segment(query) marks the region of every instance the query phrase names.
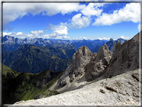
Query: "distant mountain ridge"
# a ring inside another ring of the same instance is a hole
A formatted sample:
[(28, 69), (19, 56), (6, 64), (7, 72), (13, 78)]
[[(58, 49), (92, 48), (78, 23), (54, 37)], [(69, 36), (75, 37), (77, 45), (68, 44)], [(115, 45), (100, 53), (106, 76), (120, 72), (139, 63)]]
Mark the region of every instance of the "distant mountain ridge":
[[(118, 43), (122, 44), (126, 41), (128, 41), (121, 38), (116, 39), (118, 40), (113, 40), (111, 37), (110, 40), (105, 43), (108, 47), (111, 52), (113, 52), (113, 48), (115, 43), (120, 42)], [(96, 47), (90, 50), (94, 53), (94, 52), (97, 53), (100, 47), (104, 45), (99, 44), (97, 45), (96, 46)]]
[(107, 43), (106, 41), (106, 45), (110, 48), (108, 49), (113, 52), (114, 43), (120, 42), (118, 43), (122, 44), (126, 41), (128, 41), (121, 38), (116, 39), (118, 40), (114, 40), (111, 38)]
[(10, 51), (3, 53), (3, 63), (7, 66), (17, 71), (22, 72), (37, 73), (41, 71), (47, 70), (60, 71), (67, 68), (66, 67), (71, 63), (71, 60), (72, 56), (75, 52), (75, 50), (71, 48), (67, 47), (68, 48), (59, 48), (49, 47), (41, 46), (43, 47), (36, 47), (38, 46), (24, 44), (23, 46), (19, 48), (15, 51), (11, 52)]
[(79, 49), (77, 48), (84, 46), (84, 45), (88, 47), (93, 53), (98, 51), (100, 47), (104, 45), (106, 43), (108, 46), (110, 51), (114, 50), (113, 49), (114, 42), (118, 43), (117, 42), (117, 41), (122, 44), (123, 43), (128, 40), (125, 40), (121, 38), (117, 39), (118, 40), (113, 40), (112, 37), (109, 41), (107, 40), (98, 40), (100, 39), (92, 40), (84, 40), (86, 39), (80, 40), (69, 40), (53, 39), (46, 39), (40, 38), (28, 39), (30, 38), (21, 39), (6, 35), (6, 36), (3, 37), (3, 52), (10, 51), (14, 51), (20, 47), (24, 44), (31, 44), (39, 47), (42, 46), (50, 47), (51, 46), (59, 45), (61, 49), (62, 48), (68, 46), (73, 46), (71, 47), (77, 50)]
[(74, 45), (76, 48), (77, 51), (79, 47), (86, 45), (90, 50), (94, 48), (97, 44), (100, 44), (101, 46), (106, 42), (109, 40), (98, 40), (100, 39), (92, 40), (84, 40), (86, 39), (82, 40), (69, 40), (53, 39), (46, 39), (40, 38), (28, 39), (30, 38), (21, 39), (6, 35), (6, 36), (3, 37), (3, 46), (7, 44), (11, 45), (15, 44), (20, 45), (26, 44), (30, 44), (38, 46), (45, 46), (49, 47), (51, 45), (56, 44), (60, 45), (58, 44), (63, 44)]

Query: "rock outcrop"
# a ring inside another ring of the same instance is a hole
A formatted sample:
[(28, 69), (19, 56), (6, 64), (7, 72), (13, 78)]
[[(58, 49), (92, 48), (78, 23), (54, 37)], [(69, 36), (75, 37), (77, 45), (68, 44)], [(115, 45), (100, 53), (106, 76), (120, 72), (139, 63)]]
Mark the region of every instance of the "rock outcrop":
[(109, 64), (112, 54), (112, 52), (110, 52), (106, 44), (99, 49), (98, 54), (96, 53), (93, 54), (86, 46), (80, 47), (77, 52), (73, 55), (72, 60), (72, 64), (67, 68), (65, 72), (62, 76), (57, 82), (51, 89), (58, 90), (59, 92), (68, 91), (77, 88), (84, 84), (81, 84), (78, 83), (85, 82), (95, 79), (96, 78), (97, 78), (105, 73), (105, 70)]
[(85, 67), (85, 76), (87, 81), (93, 80), (97, 78), (105, 73), (105, 70), (108, 66), (110, 62), (112, 54), (112, 52), (110, 52), (107, 46), (108, 45), (103, 45), (105, 46), (102, 46), (99, 50), (95, 59), (90, 61)]
[(113, 51), (113, 55), (110, 63), (107, 69), (106, 77), (110, 77), (118, 75), (128, 71), (133, 70), (139, 68), (139, 33), (136, 35), (131, 39), (127, 41), (122, 44), (119, 43), (115, 44)]

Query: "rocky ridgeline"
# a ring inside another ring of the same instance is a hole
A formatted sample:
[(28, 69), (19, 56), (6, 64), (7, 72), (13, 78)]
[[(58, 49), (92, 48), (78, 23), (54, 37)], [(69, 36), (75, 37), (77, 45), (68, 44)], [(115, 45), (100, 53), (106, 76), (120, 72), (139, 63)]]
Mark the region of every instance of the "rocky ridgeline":
[(63, 92), (75, 89), (80, 87), (84, 85), (89, 81), (95, 80), (96, 79), (100, 77), (105, 78), (110, 78), (112, 77), (126, 72), (132, 70), (139, 68), (139, 32), (138, 34), (128, 41), (127, 41), (122, 44), (121, 45), (118, 41), (115, 45), (114, 43), (113, 54), (112, 54), (111, 50), (110, 52), (107, 45), (105, 44), (99, 49), (98, 53), (94, 53), (94, 54), (85, 46), (80, 47), (77, 52), (73, 55), (72, 60), (72, 64), (67, 68), (65, 72), (62, 76), (57, 82), (51, 89), (54, 89), (60, 91), (58, 92)]
[(112, 52), (110, 52), (106, 44), (99, 49), (98, 54), (96, 53), (93, 54), (89, 49), (85, 46), (80, 47), (77, 52), (73, 55), (72, 60), (72, 64), (67, 68), (65, 72), (62, 76), (57, 82), (51, 89), (58, 90), (60, 92), (62, 92), (72, 90), (86, 84), (84, 82), (90, 81), (95, 79), (101, 76), (105, 73), (105, 71), (109, 64), (112, 56)]

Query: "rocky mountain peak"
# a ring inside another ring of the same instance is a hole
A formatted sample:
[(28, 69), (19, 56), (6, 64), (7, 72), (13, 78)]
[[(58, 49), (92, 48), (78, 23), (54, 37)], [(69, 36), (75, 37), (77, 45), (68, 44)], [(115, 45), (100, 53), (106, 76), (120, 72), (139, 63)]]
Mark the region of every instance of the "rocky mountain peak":
[(84, 46), (80, 47), (76, 53), (78, 59), (79, 56), (91, 56), (93, 53), (89, 50), (87, 46)]
[(105, 57), (112, 56), (112, 52), (109, 50), (107, 45), (105, 43), (104, 46), (100, 47), (100, 50), (99, 48), (98, 53), (95, 61), (97, 62), (101, 59)]
[(79, 48), (77, 52), (73, 55), (72, 60), (72, 64), (67, 68), (62, 76), (58, 81), (53, 87), (53, 89), (59, 89), (61, 91), (65, 91), (73, 89), (77, 87), (79, 87), (79, 85), (75, 86), (73, 85), (78, 84), (79, 81), (87, 81), (91, 80), (95, 78), (97, 78), (102, 75), (109, 64), (112, 54), (109, 50), (106, 44), (99, 49), (98, 55), (97, 53), (95, 53), (93, 54), (88, 48), (87, 46), (83, 46)]

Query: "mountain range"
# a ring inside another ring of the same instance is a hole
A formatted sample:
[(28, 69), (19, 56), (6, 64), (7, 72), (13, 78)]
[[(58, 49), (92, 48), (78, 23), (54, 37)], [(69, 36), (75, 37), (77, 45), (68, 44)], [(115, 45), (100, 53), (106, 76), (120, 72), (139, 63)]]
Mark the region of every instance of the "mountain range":
[[(8, 46), (8, 45), (10, 46), (10, 44), (13, 48), (14, 46), (16, 47), (12, 49), (15, 50), (16, 50), (19, 45), (20, 48), (20, 45), (27, 44), (31, 44), (39, 47), (40, 46), (44, 46), (48, 47), (54, 44), (59, 45), (63, 44), (74, 45), (77, 51), (79, 47), (86, 45), (90, 50), (92, 49), (98, 44), (102, 45), (106, 42), (108, 41), (106, 40), (98, 40), (100, 39), (92, 40), (68, 40), (52, 39), (46, 39), (40, 38), (28, 39), (30, 38), (21, 39), (6, 35), (6, 36), (3, 37), (3, 46), (5, 47), (3, 51), (4, 52), (8, 50), (9, 49), (5, 49), (7, 45)], [(10, 48), (12, 47), (9, 47)]]
[(67, 68), (67, 66), (71, 64), (71, 60), (72, 56), (75, 52), (75, 50), (71, 48), (73, 47), (60, 48), (56, 48), (56, 46), (52, 47), (44, 47), (46, 46), (36, 47), (38, 46), (24, 44), (23, 46), (19, 48), (15, 51), (9, 52), (11, 51), (4, 52), (3, 55), (3, 63), (7, 66), (17, 71), (22, 72), (37, 73), (46, 70), (60, 71)]
[[(50, 70), (44, 70), (38, 73), (29, 73), (23, 72), (21, 73), (11, 69), (4, 65), (3, 64), (2, 81), (2, 88), (4, 101), (7, 103), (14, 103), (16, 100), (21, 102), (16, 102), (13, 106), (19, 106), (29, 104), (33, 106), (37, 104), (43, 105), (58, 104), (62, 105), (63, 104), (106, 104), (110, 104), (110, 103), (114, 104), (127, 102), (127, 105), (134, 101), (136, 105), (139, 101), (140, 84), (139, 73), (139, 33), (131, 39), (122, 43), (122, 44), (118, 42), (113, 44), (113, 51), (112, 53), (106, 43), (100, 47), (97, 53), (92, 53), (87, 46), (82, 46), (73, 54), (71, 63), (69, 65), (65, 70), (61, 70), (61, 72), (57, 72)], [(54, 56), (55, 55), (62, 58), (62, 59), (67, 58), (67, 55), (59, 53), (61, 48), (56, 49), (57, 45), (50, 47), (43, 46), (39, 47), (32, 45), (23, 45), (22, 47), (15, 51), (15, 55), (24, 55), (20, 59), (25, 55), (27, 59), (27, 63), (31, 63), (31, 56), (38, 57), (40, 52), (41, 56), (46, 55)], [(12, 58), (16, 59), (16, 56), (13, 56), (14, 53), (8, 52), (6, 56), (10, 56), (7, 58)], [(38, 100), (28, 100), (29, 99), (36, 99)], [(21, 101), (19, 100), (27, 100), (29, 101)], [(54, 96), (48, 97), (50, 95)], [(38, 98), (43, 98), (39, 100)]]
[(6, 35), (6, 36), (3, 37), (3, 45), (2, 43), (3, 48), (3, 52), (10, 51), (14, 51), (16, 50), (24, 44), (31, 44), (39, 47), (42, 46), (50, 47), (54, 45), (60, 45), (60, 48), (62, 48), (66, 46), (66, 45), (68, 46), (70, 45), (77, 51), (79, 47), (81, 47), (85, 45), (86, 46), (90, 49), (93, 53), (98, 51), (100, 47), (104, 45), (106, 43), (111, 51), (112, 51), (114, 42), (116, 42), (117, 44), (117, 42), (121, 43), (121, 44), (125, 42), (127, 40), (125, 40), (121, 38), (117, 39), (118, 40), (113, 40), (112, 37), (109, 41), (107, 40), (98, 40), (100, 39), (92, 40), (84, 40), (86, 39), (80, 40), (68, 40), (52, 39), (46, 39), (40, 38), (28, 39), (30, 38), (21, 39)]

